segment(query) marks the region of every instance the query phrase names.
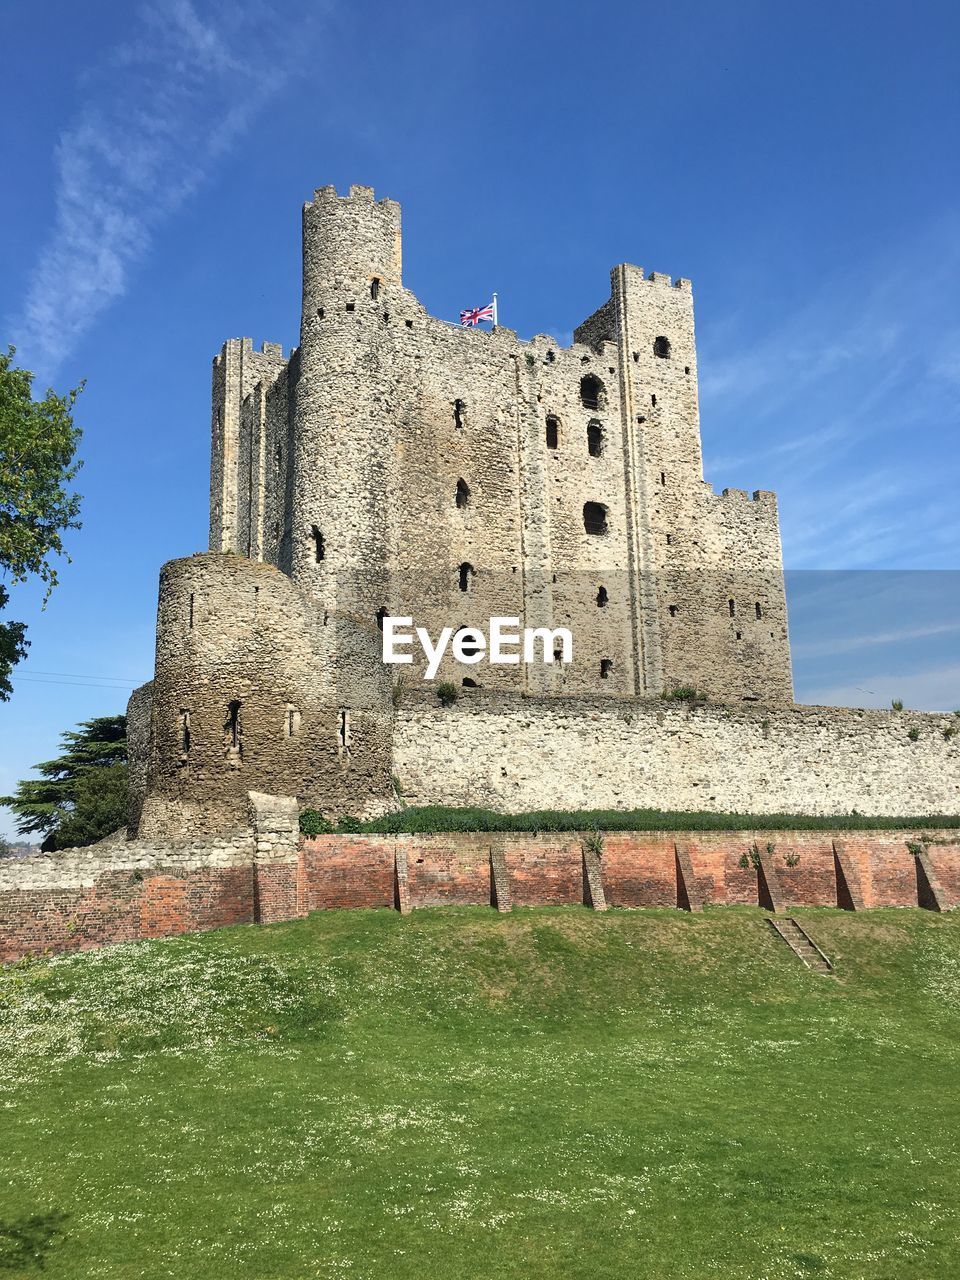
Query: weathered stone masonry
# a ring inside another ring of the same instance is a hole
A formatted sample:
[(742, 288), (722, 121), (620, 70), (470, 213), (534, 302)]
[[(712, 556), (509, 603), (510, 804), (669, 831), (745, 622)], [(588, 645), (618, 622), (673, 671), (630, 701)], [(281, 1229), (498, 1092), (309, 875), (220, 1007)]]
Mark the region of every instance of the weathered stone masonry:
[[(249, 790), (292, 796), (331, 815), (375, 815), (395, 807), (394, 777), (410, 798), (433, 803), (487, 803), (514, 810), (544, 805), (889, 813), (956, 812), (960, 791), (960, 752), (939, 718), (793, 707), (777, 509), (773, 493), (714, 492), (702, 477), (691, 283), (623, 264), (612, 271), (610, 298), (579, 327), (568, 350), (544, 334), (522, 343), (512, 330), (466, 331), (431, 317), (402, 283), (400, 206), (357, 186), (344, 198), (327, 186), (304, 206), (301, 338), (288, 358), (278, 345), (232, 338), (214, 360), (209, 552), (165, 565), (161, 575), (155, 679), (131, 699), (132, 831), (147, 839), (201, 837), (244, 823)], [(523, 626), (570, 627), (575, 641), (574, 664), (463, 667), (446, 657), (438, 677), (461, 688), (458, 706), (444, 712), (422, 679), (422, 665), (386, 668), (380, 657), (383, 614), (410, 616), (430, 630), (485, 623), (493, 615), (517, 616)], [(690, 711), (660, 697), (679, 685), (707, 692), (711, 706)]]

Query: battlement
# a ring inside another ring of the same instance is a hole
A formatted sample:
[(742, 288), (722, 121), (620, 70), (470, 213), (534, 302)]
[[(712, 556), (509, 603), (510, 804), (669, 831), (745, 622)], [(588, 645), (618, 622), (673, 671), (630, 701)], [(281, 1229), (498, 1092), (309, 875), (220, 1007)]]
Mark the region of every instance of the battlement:
[(611, 275), (615, 282), (618, 274), (623, 271), (631, 281), (639, 281), (645, 284), (669, 288), (692, 294), (692, 283), (690, 279), (682, 277), (673, 278), (668, 274), (657, 271), (645, 272), (643, 267), (632, 264), (626, 263), (612, 269)]
[(258, 351), (254, 349), (253, 340), (249, 337), (227, 339), (222, 348), (214, 357), (214, 367), (219, 369), (232, 354), (239, 353), (245, 356), (266, 356), (276, 361), (285, 362), (286, 358), (282, 344), (263, 341)]
[(312, 201), (306, 204), (350, 204), (376, 205), (377, 208), (399, 210), (399, 203), (388, 198), (375, 199), (375, 191), (373, 187), (357, 184), (351, 184), (346, 195), (341, 197), (334, 185), (328, 185), (315, 189)]

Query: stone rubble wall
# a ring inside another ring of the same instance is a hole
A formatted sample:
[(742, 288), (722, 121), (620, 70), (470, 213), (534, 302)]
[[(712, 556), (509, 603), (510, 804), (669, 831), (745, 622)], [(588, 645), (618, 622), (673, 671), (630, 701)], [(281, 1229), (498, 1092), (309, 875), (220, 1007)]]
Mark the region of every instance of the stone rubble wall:
[(960, 812), (960, 736), (943, 736), (956, 719), (949, 715), (800, 706), (760, 708), (727, 704), (691, 704), (662, 699), (633, 700), (518, 698), (471, 690), (446, 709), (433, 697), (409, 695), (396, 714), (393, 738), (393, 772), (409, 805), (481, 806), (503, 811), (651, 808), (669, 811), (841, 815), (852, 813), (897, 816), (951, 815)]

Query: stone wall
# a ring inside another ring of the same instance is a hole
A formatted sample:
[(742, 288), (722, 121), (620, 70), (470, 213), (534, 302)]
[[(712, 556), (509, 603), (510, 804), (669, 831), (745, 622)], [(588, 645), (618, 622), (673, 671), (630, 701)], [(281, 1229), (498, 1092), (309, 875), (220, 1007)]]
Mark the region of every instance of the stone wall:
[(204, 841), (141, 841), (101, 845), (0, 862), (0, 960), (11, 961), (33, 952), (78, 950), (115, 942), (133, 941), (251, 921), (254, 917), (253, 843), (248, 832), (238, 831)]
[(0, 960), (8, 963), (29, 954), (74, 950), (242, 923), (290, 920), (317, 909), (495, 905), (501, 910), (525, 906), (590, 904), (698, 908), (705, 903), (788, 907), (802, 905), (857, 907), (922, 906), (943, 911), (960, 901), (960, 835), (954, 831), (926, 832), (922, 850), (915, 832), (607, 832), (589, 882), (584, 846), (578, 834), (464, 833), (421, 835), (335, 835), (297, 841), (292, 824), (297, 805), (289, 798), (251, 796), (255, 830), (230, 832), (210, 841), (121, 842), (0, 863)]
[(443, 708), (436, 699), (411, 694), (400, 706), (393, 730), (393, 770), (410, 805), (479, 805), (511, 813), (547, 809), (635, 808), (745, 813), (941, 815), (960, 813), (960, 739), (943, 735), (953, 716), (798, 706), (762, 709), (729, 705), (692, 705), (668, 700), (540, 699), (499, 696), (476, 690), (463, 695), (453, 707)]

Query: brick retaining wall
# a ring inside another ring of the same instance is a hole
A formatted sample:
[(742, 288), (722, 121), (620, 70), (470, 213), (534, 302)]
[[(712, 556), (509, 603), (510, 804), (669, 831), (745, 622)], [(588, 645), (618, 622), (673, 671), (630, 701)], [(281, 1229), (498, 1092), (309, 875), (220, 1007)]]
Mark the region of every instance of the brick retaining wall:
[[(255, 832), (235, 832), (213, 841), (121, 842), (0, 863), (0, 961), (42, 952), (72, 950), (244, 923), (288, 920), (318, 909), (416, 907), (493, 904), (492, 859), (505, 870), (505, 899), (514, 906), (589, 903), (582, 843), (577, 834), (465, 833), (418, 835), (330, 835), (297, 841), (291, 822), (294, 810), (279, 815), (271, 798), (262, 797)], [(868, 832), (608, 833), (598, 863), (605, 904), (616, 907), (681, 906), (712, 904), (852, 906), (843, 876), (860, 881), (851, 887), (862, 907), (921, 906), (944, 910), (960, 901), (960, 832), (937, 833), (919, 860), (907, 845), (918, 840), (915, 831)]]

